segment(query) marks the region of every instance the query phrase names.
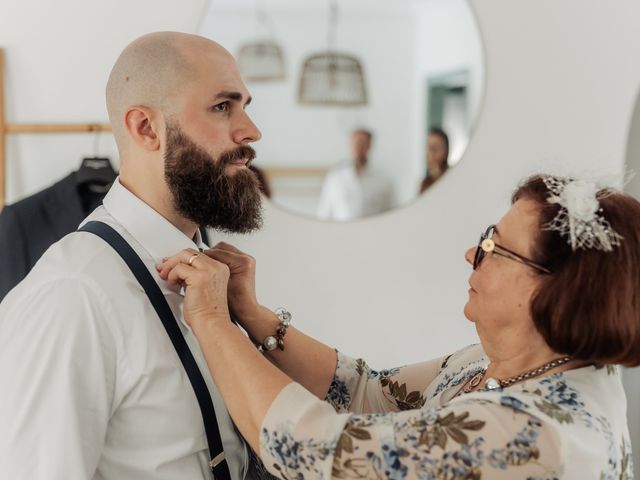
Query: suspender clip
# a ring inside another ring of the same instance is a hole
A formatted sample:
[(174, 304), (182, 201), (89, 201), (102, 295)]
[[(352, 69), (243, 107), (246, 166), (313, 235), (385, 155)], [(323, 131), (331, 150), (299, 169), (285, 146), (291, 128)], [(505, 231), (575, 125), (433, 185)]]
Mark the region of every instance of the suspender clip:
[(223, 451), (212, 459), (209, 463), (210, 468), (214, 468), (218, 466), (221, 462), (225, 460), (225, 455), (224, 451)]

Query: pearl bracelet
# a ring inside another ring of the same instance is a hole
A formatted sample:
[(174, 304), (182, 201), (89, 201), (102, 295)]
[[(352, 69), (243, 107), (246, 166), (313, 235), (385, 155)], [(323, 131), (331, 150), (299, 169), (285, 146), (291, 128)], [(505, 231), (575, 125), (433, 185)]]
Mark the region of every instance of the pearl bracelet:
[(280, 321), (280, 324), (277, 329), (275, 335), (271, 335), (266, 337), (261, 344), (258, 345), (258, 351), (262, 352), (267, 351), (272, 351), (278, 348), (284, 351), (284, 337), (291, 322), (292, 316), (290, 312), (283, 308), (279, 308), (274, 312)]

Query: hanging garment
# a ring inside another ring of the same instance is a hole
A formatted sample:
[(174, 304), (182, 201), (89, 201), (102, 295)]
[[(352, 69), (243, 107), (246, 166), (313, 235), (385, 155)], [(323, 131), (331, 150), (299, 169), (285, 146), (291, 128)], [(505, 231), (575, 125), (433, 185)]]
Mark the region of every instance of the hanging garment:
[[(107, 189), (96, 190), (92, 187), (98, 186), (90, 182), (78, 182), (77, 172), (73, 172), (52, 186), (20, 201), (5, 207), (0, 213), (0, 288), (0, 302), (6, 294), (22, 280), (49, 247), (66, 235), (76, 230), (84, 218), (101, 205)], [(204, 244), (209, 244), (206, 229), (200, 228)]]
[(86, 188), (78, 188), (74, 172), (58, 182), (44, 190), (4, 208), (0, 214), (0, 285), (0, 301), (16, 285), (24, 278), (44, 252), (54, 243), (69, 233), (75, 230), (88, 213), (100, 204), (106, 192), (94, 192)]
[[(47, 249), (54, 243), (66, 235), (76, 230), (85, 217), (101, 204), (108, 189), (94, 190), (92, 182), (79, 182), (75, 171), (66, 177), (44, 190), (4, 208), (0, 213), (0, 288), (0, 302), (9, 291), (23, 279)], [(206, 231), (202, 227), (201, 232), (204, 243), (209, 243)]]

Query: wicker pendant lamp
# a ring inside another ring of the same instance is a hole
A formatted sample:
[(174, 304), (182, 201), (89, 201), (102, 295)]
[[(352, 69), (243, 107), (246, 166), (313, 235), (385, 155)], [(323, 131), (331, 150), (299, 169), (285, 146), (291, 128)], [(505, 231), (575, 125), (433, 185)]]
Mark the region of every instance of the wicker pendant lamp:
[(298, 101), (303, 104), (314, 105), (357, 106), (366, 105), (368, 101), (363, 69), (360, 61), (354, 56), (337, 52), (334, 47), (338, 17), (338, 9), (336, 0), (331, 0), (328, 34), (328, 47), (326, 51), (309, 56), (304, 62), (299, 85)]
[(256, 41), (244, 44), (240, 48), (237, 57), (238, 64), (241, 74), (246, 81), (263, 82), (284, 80), (286, 76), (285, 64), (283, 50), (279, 44), (275, 41), (275, 33), (273, 25), (268, 17), (263, 1), (256, 9), (257, 21), (260, 29), (266, 32), (267, 39), (260, 41)]

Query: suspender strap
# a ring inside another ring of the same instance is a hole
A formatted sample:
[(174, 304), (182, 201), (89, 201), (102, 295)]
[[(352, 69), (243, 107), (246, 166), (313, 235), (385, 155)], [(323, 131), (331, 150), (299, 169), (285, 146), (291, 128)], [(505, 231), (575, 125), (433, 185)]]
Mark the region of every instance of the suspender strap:
[(95, 234), (107, 242), (122, 258), (145, 291), (161, 321), (182, 363), (190, 381), (200, 406), (210, 453), (210, 466), (216, 480), (230, 480), (230, 474), (224, 452), (213, 404), (206, 383), (188, 346), (179, 328), (175, 318), (161, 290), (142, 261), (129, 244), (110, 226), (102, 222), (93, 221), (86, 224), (78, 230)]

